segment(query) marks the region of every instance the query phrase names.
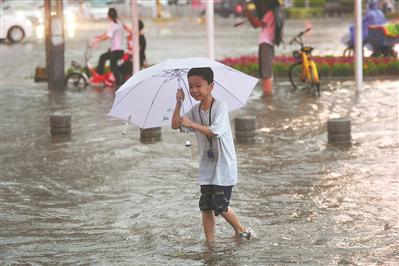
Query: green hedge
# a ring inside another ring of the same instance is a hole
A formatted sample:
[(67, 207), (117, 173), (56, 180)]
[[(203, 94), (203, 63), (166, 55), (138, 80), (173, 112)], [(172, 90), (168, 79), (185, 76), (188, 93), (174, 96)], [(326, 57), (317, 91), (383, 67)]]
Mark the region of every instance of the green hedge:
[[(355, 61), (353, 57), (344, 57), (340, 56), (336, 57), (332, 56), (313, 56), (312, 58), (316, 63), (321, 79), (331, 77), (354, 77), (354, 69)], [(365, 76), (372, 76), (376, 77), (381, 76), (386, 76), (399, 77), (399, 60), (391, 57), (368, 57), (363, 59), (363, 72)], [(258, 76), (258, 57), (255, 55), (247, 55), (245, 56), (225, 58), (220, 61), (222, 63), (230, 66), (253, 76)], [(284, 77), (288, 78), (289, 69), (297, 60), (291, 56), (285, 55), (280, 56), (276, 56), (273, 61), (273, 74), (277, 77)]]
[[(324, 8), (326, 3), (326, 0), (309, 0), (309, 7), (314, 8), (312, 7)], [(293, 6), (299, 8), (304, 8), (305, 6), (306, 0), (294, 0), (293, 2)]]
[(288, 8), (290, 9), (285, 9), (285, 14), (287, 18), (301, 19), (308, 18), (316, 17), (320, 17), (324, 15), (324, 9), (322, 8)]

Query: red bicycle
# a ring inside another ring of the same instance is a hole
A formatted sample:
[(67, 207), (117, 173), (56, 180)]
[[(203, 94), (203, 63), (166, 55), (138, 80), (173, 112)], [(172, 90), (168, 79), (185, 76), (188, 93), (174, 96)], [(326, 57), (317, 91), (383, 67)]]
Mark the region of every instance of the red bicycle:
[[(78, 91), (83, 90), (89, 85), (93, 87), (100, 87), (104, 88), (106, 87), (115, 88), (115, 79), (113, 73), (109, 71), (103, 74), (96, 73), (96, 68), (89, 63), (89, 60), (91, 56), (92, 50), (94, 46), (90, 41), (86, 47), (85, 53), (84, 54), (85, 66), (83, 66), (76, 61), (72, 60), (71, 65), (67, 72), (65, 80), (65, 89)], [(125, 52), (120, 61), (121, 61), (119, 65), (131, 60), (129, 53)], [(127, 80), (131, 75), (124, 75), (124, 80)]]

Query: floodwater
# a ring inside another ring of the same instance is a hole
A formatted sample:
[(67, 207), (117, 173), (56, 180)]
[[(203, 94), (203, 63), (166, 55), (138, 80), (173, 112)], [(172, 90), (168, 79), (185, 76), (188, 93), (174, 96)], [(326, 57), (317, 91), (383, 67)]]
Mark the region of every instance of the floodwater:
[[(48, 91), (45, 83), (34, 84), (30, 76), (36, 64), (44, 59), (44, 51), (32, 47), (43, 49), (42, 44), (28, 43), (23, 45), (9, 46), (2, 44), (1, 111), (1, 209), (0, 262), (5, 265), (19, 264), (168, 265), (282, 265), (290, 264), (311, 265), (396, 265), (399, 258), (398, 191), (398, 153), (399, 149), (398, 106), (399, 80), (366, 81), (364, 90), (355, 97), (353, 81), (324, 81), (321, 98), (314, 98), (304, 93), (290, 93), (290, 85), (284, 80), (277, 80), (272, 100), (261, 100), (259, 87), (254, 91), (246, 109), (231, 113), (232, 124), (235, 116), (251, 114), (257, 117), (257, 134), (256, 145), (236, 145), (239, 164), (239, 184), (235, 187), (231, 204), (244, 224), (256, 231), (256, 237), (239, 245), (233, 239), (233, 231), (221, 217), (217, 218), (215, 246), (210, 250), (204, 243), (200, 214), (198, 209), (199, 189), (196, 179), (198, 160), (194, 136), (189, 136), (194, 144), (190, 153), (184, 146), (184, 135), (168, 128), (162, 129), (162, 142), (147, 145), (139, 143), (139, 129), (130, 126), (126, 135), (121, 136), (125, 124), (105, 117), (113, 102), (113, 91), (90, 88), (83, 92), (54, 93)], [(340, 116), (351, 117), (353, 145), (348, 147), (327, 145), (326, 119)], [(72, 114), (72, 134), (70, 138), (51, 138), (49, 130), (49, 113), (61, 110)], [(76, 41), (70, 43), (71, 51), (65, 57), (72, 58), (80, 52)]]

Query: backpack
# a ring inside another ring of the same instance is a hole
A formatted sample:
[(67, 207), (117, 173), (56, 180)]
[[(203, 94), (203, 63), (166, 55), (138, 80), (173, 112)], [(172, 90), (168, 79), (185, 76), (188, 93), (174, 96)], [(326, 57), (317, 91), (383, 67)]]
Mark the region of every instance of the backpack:
[(273, 10), (275, 21), (275, 36), (274, 41), (275, 45), (279, 46), (282, 41), (283, 43), (283, 28), (285, 19), (284, 12), (282, 9), (283, 8), (279, 5), (278, 4)]

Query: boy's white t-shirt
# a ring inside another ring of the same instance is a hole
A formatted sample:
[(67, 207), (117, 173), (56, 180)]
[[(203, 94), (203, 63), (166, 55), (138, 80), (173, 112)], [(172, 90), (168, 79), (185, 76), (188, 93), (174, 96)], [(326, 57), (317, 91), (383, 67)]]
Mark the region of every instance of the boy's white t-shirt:
[(215, 99), (212, 107), (211, 116), (211, 125), (209, 126), (209, 109), (206, 111), (200, 110), (200, 104), (196, 104), (186, 115), (191, 121), (201, 124), (200, 114), (201, 114), (203, 125), (208, 126), (211, 132), (217, 135), (212, 138), (212, 144), (215, 157), (213, 158), (208, 158), (208, 151), (210, 148), (210, 144), (206, 136), (198, 131), (194, 130), (198, 143), (200, 157), (200, 161), (198, 179), (200, 185), (210, 185), (229, 186), (237, 184), (237, 161), (228, 113), (228, 106), (222, 101)]

